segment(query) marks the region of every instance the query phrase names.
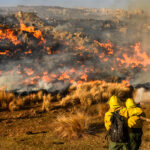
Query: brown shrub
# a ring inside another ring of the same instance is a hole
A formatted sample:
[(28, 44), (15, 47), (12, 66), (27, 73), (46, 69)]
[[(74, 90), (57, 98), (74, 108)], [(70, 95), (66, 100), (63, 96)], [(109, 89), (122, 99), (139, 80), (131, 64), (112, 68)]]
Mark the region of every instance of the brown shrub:
[(95, 104), (103, 102), (107, 102), (109, 98), (113, 95), (115, 95), (119, 97), (122, 101), (125, 101), (126, 98), (129, 93), (129, 88), (122, 85), (123, 84), (115, 83), (107, 83), (100, 81), (95, 81), (91, 82), (86, 82), (82, 84), (77, 85), (75, 89), (75, 86), (71, 86), (68, 91), (71, 92), (65, 97), (64, 97), (60, 103), (60, 105), (65, 106), (70, 105), (68, 104), (73, 105), (78, 104), (78, 102), (83, 105), (88, 106), (92, 106), (90, 105)]
[(49, 95), (44, 95), (43, 97), (42, 110), (43, 111), (48, 111), (46, 112), (50, 111), (51, 103), (51, 102), (53, 98), (51, 95), (52, 94), (47, 94)]
[(62, 97), (60, 93), (59, 92), (56, 96), (56, 100), (59, 101), (60, 101)]
[[(44, 93), (42, 90), (35, 94), (30, 94), (26, 96), (22, 97), (18, 97), (11, 93), (3, 91), (0, 91), (0, 108), (3, 109), (8, 109), (9, 107), (9, 103), (14, 100), (16, 101), (17, 107), (18, 105), (21, 109), (22, 108), (26, 105), (29, 105), (36, 104), (43, 100), (42, 106), (42, 110), (45, 111), (49, 111), (51, 106), (52, 102), (59, 102), (61, 106), (66, 107), (70, 106), (74, 106), (76, 105), (80, 107), (84, 107), (85, 109), (95, 104), (107, 102), (109, 98), (113, 95), (115, 95), (119, 97), (122, 101), (125, 101), (126, 98), (129, 93), (129, 88), (117, 83), (106, 83), (103, 81), (89, 81), (91, 82), (86, 82), (81, 84), (69, 86), (71, 87), (68, 89), (68, 93), (66, 96), (62, 95), (59, 92), (57, 95), (51, 96), (50, 94), (48, 95), (44, 95)], [(82, 105), (77, 105), (80, 104)]]
[(57, 117), (56, 123), (55, 124), (55, 128), (54, 132), (58, 135), (63, 138), (69, 138), (69, 139), (82, 137), (85, 133), (86, 129), (88, 129), (89, 124), (90, 120), (90, 118), (87, 114), (79, 112), (75, 113), (77, 114), (72, 114), (69, 116), (62, 115)]
[(23, 108), (25, 104), (25, 102), (23, 98), (19, 97), (17, 97), (16, 100), (16, 104), (21, 108)]
[(14, 99), (15, 95), (13, 93), (9, 93), (4, 91), (0, 91), (0, 107), (3, 109), (8, 109), (8, 106), (10, 102)]
[(16, 104), (18, 103), (14, 100), (10, 102), (9, 105), (9, 109), (11, 112), (19, 110), (20, 106), (19, 108), (19, 105)]
[(69, 95), (65, 96), (67, 97), (62, 98), (61, 102), (60, 100), (60, 105), (64, 107), (65, 106), (70, 105), (68, 104), (72, 104), (72, 97)]
[(43, 98), (43, 91), (42, 90), (38, 92), (37, 95), (38, 100), (42, 100)]
[(81, 103), (80, 102), (80, 100), (78, 96), (76, 95), (66, 95), (66, 97), (62, 98), (61, 102), (60, 100), (60, 105), (64, 107), (67, 106), (71, 106), (77, 104)]
[(100, 117), (104, 117), (104, 116), (108, 109), (108, 107), (106, 103), (105, 104), (103, 103), (99, 103), (101, 104), (97, 104), (97, 109), (99, 118)]
[(38, 95), (36, 94), (32, 94), (28, 95), (29, 98), (31, 103), (36, 103), (38, 100)]

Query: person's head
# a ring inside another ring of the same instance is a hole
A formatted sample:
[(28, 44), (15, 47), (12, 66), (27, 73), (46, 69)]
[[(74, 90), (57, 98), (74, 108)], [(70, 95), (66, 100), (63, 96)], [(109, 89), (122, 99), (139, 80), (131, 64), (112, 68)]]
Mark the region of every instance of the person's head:
[(133, 99), (131, 98), (129, 98), (127, 99), (125, 105), (126, 103), (126, 108), (132, 108), (136, 107), (136, 105)]
[(121, 104), (120, 99), (116, 96), (115, 95), (111, 96), (111, 98), (109, 100), (109, 104), (110, 108), (116, 108), (121, 106)]

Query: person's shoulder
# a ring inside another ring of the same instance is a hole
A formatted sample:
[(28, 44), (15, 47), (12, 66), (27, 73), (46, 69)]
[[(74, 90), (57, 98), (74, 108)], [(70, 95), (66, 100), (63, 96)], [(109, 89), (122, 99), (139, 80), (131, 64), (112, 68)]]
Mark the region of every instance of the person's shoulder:
[(123, 106), (119, 107), (123, 110), (127, 110), (127, 108)]
[(120, 111), (127, 111), (127, 108), (123, 106), (120, 108)]
[(121, 116), (127, 117), (128, 113), (127, 112), (127, 108), (125, 107), (121, 107), (120, 111), (120, 115), (123, 115)]
[(135, 110), (136, 111), (140, 113), (143, 113), (143, 109), (139, 107), (136, 107)]
[(111, 109), (109, 109), (105, 114), (105, 116), (108, 116), (112, 114), (113, 110)]
[(140, 115), (144, 113), (142, 108), (138, 107), (136, 107), (128, 109), (128, 111), (130, 115), (130, 116), (135, 115)]

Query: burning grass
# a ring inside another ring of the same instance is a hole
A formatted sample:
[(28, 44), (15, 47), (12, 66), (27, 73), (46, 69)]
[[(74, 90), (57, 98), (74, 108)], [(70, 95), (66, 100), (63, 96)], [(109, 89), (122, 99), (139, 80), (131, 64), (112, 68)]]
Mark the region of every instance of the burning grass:
[[(0, 69), (1, 83), (0, 88), (6, 88), (8, 82), (9, 90), (23, 89), (49, 89), (52, 85), (56, 90), (60, 90), (58, 84), (64, 83), (64, 85), (69, 83), (72, 84), (76, 82), (79, 83), (87, 81), (99, 79), (111, 82), (113, 77), (115, 76), (117, 81), (127, 80), (127, 82), (134, 78), (136, 73), (143, 71), (149, 71), (149, 54), (143, 49), (142, 42), (138, 40), (143, 38), (132, 39), (128, 33), (120, 34), (120, 29), (125, 29), (129, 27), (128, 31), (132, 29), (127, 24), (120, 21), (98, 19), (94, 20), (88, 19), (87, 18), (82, 21), (71, 18), (66, 20), (52, 19), (50, 24), (41, 19), (34, 13), (19, 12), (12, 15), (0, 16), (0, 19), (2, 23), (0, 31), (0, 43), (1, 43), (0, 60), (4, 63)], [(80, 99), (81, 104), (86, 103), (91, 104), (90, 98), (95, 100), (91, 103), (99, 101), (99, 97), (103, 97), (100, 99), (107, 99), (111, 93), (95, 94), (95, 91), (100, 92), (94, 89), (94, 98), (89, 95), (84, 94)], [(128, 35), (131, 40), (129, 42), (125, 40)], [(134, 30), (136, 38), (137, 32), (139, 28)], [(102, 32), (108, 30), (106, 35)], [(147, 24), (146, 21), (141, 30)], [(5, 82), (7, 76), (9, 81)], [(15, 85), (13, 80), (15, 75)], [(99, 35), (104, 35), (106, 36), (99, 37)], [(10, 70), (5, 68), (13, 68)], [(116, 29), (113, 36), (114, 29)], [(99, 89), (102, 91), (105, 89)], [(143, 31), (145, 32), (145, 27)]]

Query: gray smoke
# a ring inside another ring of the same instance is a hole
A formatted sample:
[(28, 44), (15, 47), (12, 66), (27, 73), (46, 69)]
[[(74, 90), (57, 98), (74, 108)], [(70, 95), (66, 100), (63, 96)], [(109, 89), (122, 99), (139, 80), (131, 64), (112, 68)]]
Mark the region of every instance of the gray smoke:
[(144, 89), (144, 88), (141, 88), (137, 89), (135, 96), (135, 102), (138, 103), (149, 103), (150, 101), (150, 91)]
[(137, 84), (150, 82), (150, 77), (149, 79), (150, 74), (150, 70), (149, 72), (145, 72), (143, 71), (141, 72), (136, 75), (135, 74), (135, 78), (133, 82), (131, 83), (135, 85)]
[[(43, 74), (42, 73), (46, 71), (50, 72), (48, 73), (48, 77), (50, 73), (60, 75), (65, 72), (69, 72), (72, 66), (71, 64), (71, 60), (72, 60), (74, 56), (72, 53), (68, 53), (66, 54), (55, 54), (51, 56), (43, 56), (40, 61), (35, 64), (33, 60), (28, 58), (25, 58), (20, 61), (12, 61), (3, 67), (5, 67), (7, 69), (3, 70), (3, 72), (0, 77), (0, 88), (4, 87), (4, 89), (9, 91), (11, 90), (21, 92), (25, 91), (29, 91), (36, 90), (45, 89), (52, 92), (55, 91), (61, 91), (65, 89), (70, 85), (69, 81), (66, 80), (65, 82), (57, 80), (57, 78), (52, 78), (51, 82), (47, 82), (42, 79)], [(28, 66), (33, 68), (34, 74), (30, 76), (28, 76), (25, 74), (24, 73), (18, 74), (19, 71), (20, 73), (22, 68), (15, 69), (17, 68), (13, 66), (17, 66), (19, 63), (24, 68)], [(27, 85), (24, 83), (22, 82), (25, 80), (29, 80), (36, 75), (40, 75), (40, 78), (37, 78), (37, 84), (35, 85)], [(85, 70), (82, 70), (79, 66), (77, 67), (76, 68), (76, 73), (71, 77), (73, 80), (77, 80), (82, 75), (77, 72), (82, 72)], [(85, 63), (85, 65), (88, 65), (88, 61), (90, 61), (88, 59)], [(58, 66), (63, 63), (65, 65), (63, 66)], [(34, 63), (36, 67), (32, 67)]]
[[(45, 82), (42, 78), (44, 72), (47, 72), (49, 77), (52, 73), (60, 75), (65, 72), (69, 72), (72, 68), (75, 68), (76, 72), (70, 75), (71, 79), (76, 81), (81, 80), (81, 72), (84, 72), (84, 68), (93, 68), (93, 71), (89, 70), (85, 73), (88, 75), (88, 80), (102, 80), (111, 81), (111, 77), (118, 77), (117, 81), (121, 81), (123, 79), (130, 78), (131, 84), (135, 84), (149, 82), (150, 65), (146, 66), (147, 71), (143, 70), (143, 64), (144, 60), (135, 56), (138, 53), (133, 54), (135, 43), (139, 42), (141, 43), (140, 52), (145, 53), (149, 55), (150, 48), (149, 43), (150, 28), (149, 26), (150, 22), (148, 14), (144, 13), (143, 11), (131, 12), (124, 11), (120, 9), (119, 10), (103, 9), (68, 9), (62, 8), (40, 7), (33, 7), (32, 9), (36, 11), (39, 9), (40, 16), (41, 14), (44, 23), (45, 13), (48, 21), (46, 25), (51, 25), (52, 30), (45, 31), (45, 39), (47, 40), (46, 45), (37, 46), (38, 42), (30, 33), (21, 32), (18, 38), (24, 43), (18, 47), (11, 46), (9, 40), (1, 40), (1, 49), (10, 49), (13, 56), (0, 56), (0, 62), (4, 65), (0, 65), (0, 70), (2, 70), (2, 75), (0, 76), (1, 82), (0, 87), (6, 84), (6, 89), (11, 90), (18, 89), (22, 91), (37, 90), (43, 88), (49, 90), (60, 90), (64, 87), (65, 89), (69, 84), (68, 79), (62, 80), (61, 81), (56, 78), (52, 78), (50, 82)], [(118, 59), (123, 59), (123, 54), (126, 53), (130, 59), (139, 59), (140, 63), (138, 67), (134, 67), (134, 61), (132, 66), (127, 66), (118, 61)], [(113, 54), (108, 54), (108, 50), (105, 48), (100, 46), (93, 41), (95, 40), (102, 43), (107, 43), (107, 39), (113, 43)], [(24, 79), (29, 80), (35, 76), (40, 76), (35, 79), (37, 84), (28, 86), (19, 83)], [(25, 15), (24, 20), (30, 23), (33, 16), (36, 26), (40, 20), (30, 13)], [(29, 68), (32, 67), (35, 75), (28, 76), (24, 70), (24, 68)], [(50, 56), (46, 54), (44, 46), (49, 46), (53, 52)], [(32, 54), (25, 56), (23, 52), (30, 49), (32, 50)], [(104, 61), (98, 56), (103, 53), (108, 60)], [(28, 11), (28, 7), (17, 7), (18, 11), (23, 9)], [(80, 50), (75, 49), (81, 47), (86, 47)], [(12, 24), (11, 18), (7, 20)], [(65, 14), (70, 14), (66, 19)], [(15, 73), (18, 71), (23, 73), (21, 74)], [(7, 72), (12, 70), (14, 71), (7, 74)], [(17, 49), (15, 54), (12, 53)], [(18, 65), (22, 66), (17, 69)], [(43, 25), (41, 29), (45, 29)], [(63, 44), (68, 42), (68, 45)], [(111, 70), (112, 67), (116, 69)], [(76, 17), (80, 16), (80, 18)]]

